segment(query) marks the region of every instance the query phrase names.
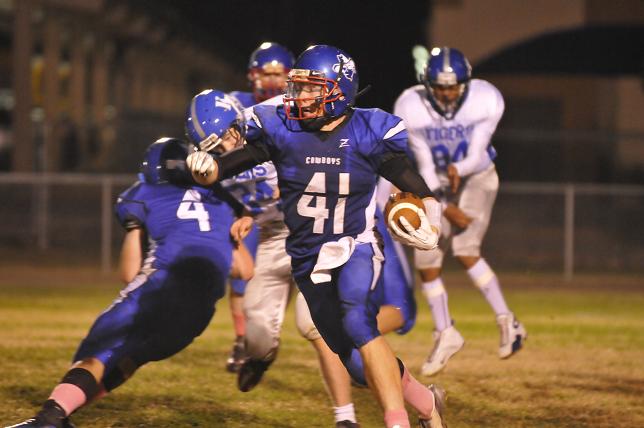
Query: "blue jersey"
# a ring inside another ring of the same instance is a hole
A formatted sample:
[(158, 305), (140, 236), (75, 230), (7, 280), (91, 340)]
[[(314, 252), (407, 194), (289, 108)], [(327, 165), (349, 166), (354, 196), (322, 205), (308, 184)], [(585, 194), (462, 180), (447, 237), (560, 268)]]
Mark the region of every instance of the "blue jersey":
[(211, 190), (198, 187), (180, 187), (170, 184), (159, 184), (153, 185), (137, 182), (119, 196), (115, 209), (118, 220), (127, 229), (134, 227), (145, 227), (149, 242), (149, 249), (142, 270), (148, 274), (156, 270), (166, 269), (180, 258), (196, 256), (210, 260), (217, 266), (230, 266), (232, 259), (232, 245), (229, 232), (233, 219), (233, 211), (229, 204), (224, 202), (225, 194), (218, 185)]
[(374, 242), (375, 187), (378, 177), (378, 170), (385, 154), (393, 152), (407, 152), (407, 133), (401, 119), (378, 109), (356, 109), (332, 132), (304, 132), (297, 121), (285, 119), (283, 106), (258, 105), (254, 108), (247, 135), (248, 143), (265, 145), (271, 159), (276, 167), (285, 220), (290, 232), (286, 245), (287, 252), (295, 259), (316, 256), (320, 248), (325, 242), (334, 241), (346, 236), (354, 237), (360, 242)]
[(233, 91), (228, 94), (232, 96), (238, 100), (241, 105), (245, 108), (250, 107), (258, 103), (253, 93), (249, 92)]

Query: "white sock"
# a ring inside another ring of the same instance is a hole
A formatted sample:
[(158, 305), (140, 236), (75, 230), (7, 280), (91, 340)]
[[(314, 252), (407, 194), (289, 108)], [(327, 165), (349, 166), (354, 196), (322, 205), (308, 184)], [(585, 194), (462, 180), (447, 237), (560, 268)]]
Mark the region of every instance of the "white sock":
[(335, 419), (335, 422), (345, 421), (347, 420), (351, 422), (356, 423), (357, 422), (353, 403), (349, 403), (349, 404), (342, 406), (337, 407), (333, 407)]
[(503, 314), (509, 313), (510, 311), (504, 299), (499, 283), (498, 279), (494, 272), (482, 257), (473, 266), (467, 270), (467, 272), (474, 284), (479, 288), (497, 316)]
[(439, 277), (434, 280), (422, 283), (422, 289), (431, 310), (432, 316), (436, 330), (440, 332), (446, 329), (452, 325), (452, 321), (449, 313), (448, 304), (448, 298), (441, 278)]

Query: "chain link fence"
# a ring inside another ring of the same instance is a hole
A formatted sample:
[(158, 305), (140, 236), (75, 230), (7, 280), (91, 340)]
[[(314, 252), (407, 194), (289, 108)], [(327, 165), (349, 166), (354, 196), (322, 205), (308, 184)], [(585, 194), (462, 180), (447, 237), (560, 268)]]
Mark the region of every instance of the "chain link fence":
[[(535, 183), (515, 183), (503, 182), (501, 186), (488, 233), (484, 242), (484, 254), (497, 270), (561, 272), (568, 280), (577, 272), (596, 273), (644, 273), (644, 186)], [(137, 179), (132, 175), (60, 174), (12, 174), (0, 174), (0, 246), (1, 266), (12, 263), (62, 265), (87, 264), (99, 266), (104, 273), (114, 269), (123, 233), (113, 215), (112, 208), (118, 194)]]

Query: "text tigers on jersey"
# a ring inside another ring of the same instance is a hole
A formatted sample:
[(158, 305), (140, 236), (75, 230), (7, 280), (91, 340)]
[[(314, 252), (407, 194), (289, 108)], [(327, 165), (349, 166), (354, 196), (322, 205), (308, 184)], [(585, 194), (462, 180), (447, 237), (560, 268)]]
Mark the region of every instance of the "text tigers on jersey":
[(471, 135), (474, 128), (473, 124), (467, 126), (459, 125), (452, 126), (434, 127), (430, 127), (424, 128), (424, 132), (429, 140), (450, 140), (448, 141), (456, 140), (460, 140), (467, 139), (468, 141)]

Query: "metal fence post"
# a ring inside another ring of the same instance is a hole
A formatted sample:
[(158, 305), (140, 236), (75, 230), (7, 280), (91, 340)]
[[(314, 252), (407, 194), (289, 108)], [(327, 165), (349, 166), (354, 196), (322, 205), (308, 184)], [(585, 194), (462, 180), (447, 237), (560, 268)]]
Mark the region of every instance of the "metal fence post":
[(39, 184), (36, 190), (37, 192), (37, 200), (36, 204), (37, 214), (37, 243), (39, 250), (43, 251), (49, 249), (49, 189), (50, 183), (44, 178)]
[(573, 184), (567, 184), (564, 189), (564, 279), (568, 281), (572, 280), (574, 272), (574, 217), (575, 205), (574, 201), (575, 195), (575, 188)]
[(111, 247), (112, 225), (111, 219), (112, 177), (104, 175), (101, 182), (101, 266), (101, 273), (106, 274), (110, 273), (112, 262)]

